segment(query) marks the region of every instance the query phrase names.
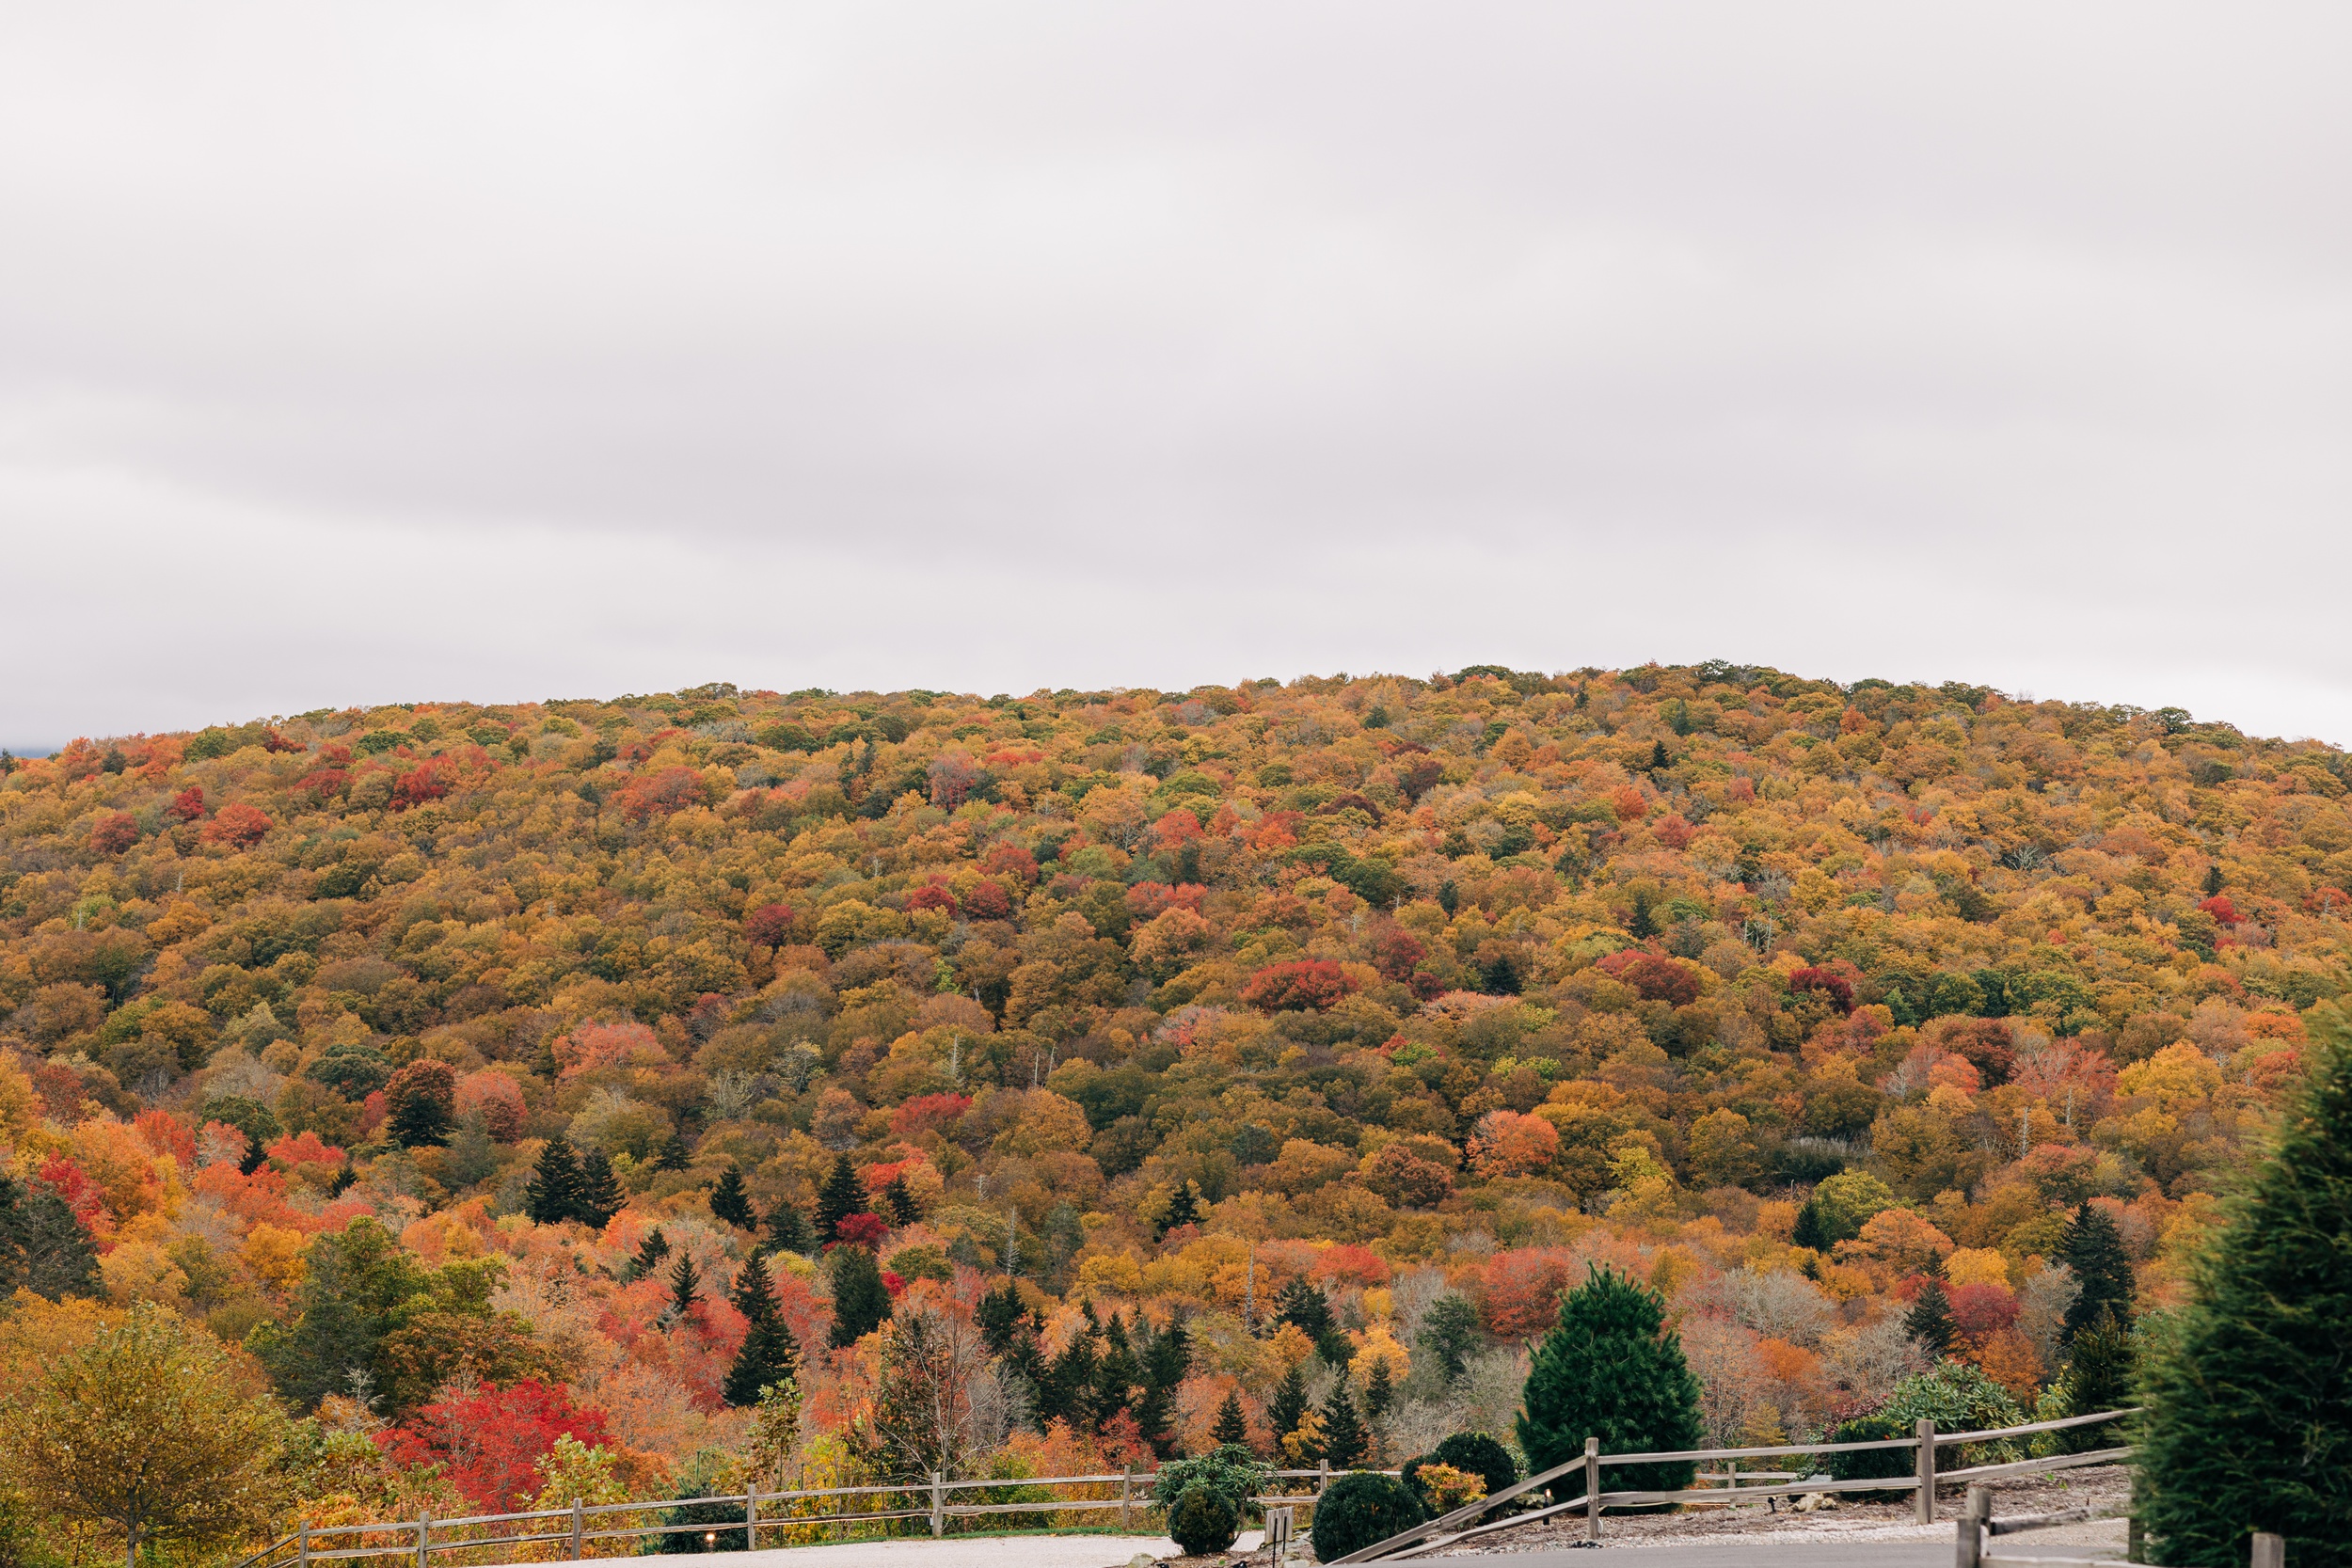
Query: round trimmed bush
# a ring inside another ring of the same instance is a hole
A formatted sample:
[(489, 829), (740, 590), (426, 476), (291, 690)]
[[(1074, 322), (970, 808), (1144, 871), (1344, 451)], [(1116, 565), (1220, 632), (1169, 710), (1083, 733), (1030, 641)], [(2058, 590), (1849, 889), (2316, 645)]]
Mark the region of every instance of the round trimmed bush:
[(1486, 1433), (1473, 1431), (1452, 1434), (1441, 1441), (1430, 1453), (1429, 1461), (1483, 1476), (1489, 1495), (1505, 1491), (1520, 1479), (1519, 1469), (1508, 1450), (1496, 1439)]
[(1211, 1486), (1196, 1483), (1185, 1488), (1168, 1513), (1169, 1533), (1186, 1556), (1198, 1557), (1226, 1551), (1237, 1538), (1241, 1523), (1240, 1513), (1227, 1497)]
[(1414, 1491), (1398, 1480), (1376, 1472), (1354, 1472), (1334, 1480), (1315, 1506), (1310, 1536), (1317, 1560), (1327, 1563), (1391, 1537), (1424, 1521), (1426, 1516)]

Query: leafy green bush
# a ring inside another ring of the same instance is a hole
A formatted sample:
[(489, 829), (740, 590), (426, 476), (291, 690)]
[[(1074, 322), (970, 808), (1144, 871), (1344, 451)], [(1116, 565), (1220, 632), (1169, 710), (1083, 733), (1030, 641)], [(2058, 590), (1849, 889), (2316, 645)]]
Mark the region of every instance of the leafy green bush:
[[(2024, 1418), (2010, 1394), (1978, 1368), (1947, 1359), (1898, 1384), (1876, 1413), (1843, 1423), (1829, 1439), (1839, 1443), (1910, 1438), (1920, 1418), (1932, 1419), (1941, 1433), (2020, 1425)], [(1828, 1455), (1827, 1469), (1837, 1480), (1863, 1480), (1914, 1475), (1916, 1467), (1915, 1449), (1888, 1449)], [(1939, 1469), (2002, 1462), (2019, 1457), (2015, 1443), (2005, 1440), (1939, 1449)], [(1902, 1494), (1862, 1494), (1866, 1499), (1885, 1500)]]
[(1197, 1482), (1186, 1488), (1168, 1511), (1169, 1534), (1187, 1556), (1202, 1556), (1224, 1551), (1232, 1544), (1240, 1530), (1241, 1513), (1228, 1497), (1210, 1485)]
[[(1700, 1384), (1686, 1365), (1677, 1336), (1665, 1326), (1665, 1306), (1657, 1292), (1613, 1270), (1595, 1264), (1586, 1281), (1563, 1297), (1556, 1324), (1537, 1348), (1524, 1391), (1517, 1435), (1531, 1465), (1536, 1472), (1554, 1467), (1582, 1454), (1586, 1437), (1597, 1437), (1604, 1453), (1692, 1450), (1701, 1447)], [(1603, 1467), (1600, 1478), (1603, 1492), (1674, 1491), (1690, 1486), (1696, 1465), (1686, 1461)], [(1575, 1474), (1550, 1488), (1557, 1498), (1581, 1493), (1583, 1478)]]
[(1430, 1461), (1483, 1476), (1489, 1495), (1503, 1491), (1519, 1481), (1519, 1468), (1505, 1446), (1485, 1432), (1455, 1433), (1439, 1442), (1429, 1455)]
[(1153, 1500), (1172, 1513), (1186, 1492), (1203, 1486), (1226, 1500), (1236, 1514), (1236, 1525), (1249, 1513), (1251, 1497), (1267, 1493), (1273, 1481), (1273, 1470), (1241, 1444), (1228, 1443), (1200, 1456), (1172, 1460), (1162, 1464), (1154, 1481)]
[(1426, 1516), (1415, 1493), (1397, 1479), (1376, 1472), (1354, 1472), (1333, 1481), (1315, 1506), (1310, 1537), (1317, 1558), (1327, 1563), (1395, 1535), (1423, 1521)]

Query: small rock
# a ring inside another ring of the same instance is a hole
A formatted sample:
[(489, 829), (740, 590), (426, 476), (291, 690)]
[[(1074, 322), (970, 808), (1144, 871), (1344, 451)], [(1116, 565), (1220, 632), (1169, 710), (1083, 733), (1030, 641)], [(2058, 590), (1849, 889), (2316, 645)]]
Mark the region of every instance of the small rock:
[(1836, 1510), (1840, 1507), (1836, 1495), (1828, 1493), (1815, 1493), (1803, 1496), (1795, 1505), (1795, 1512), (1809, 1513)]
[(1125, 1568), (1156, 1568), (1156, 1560), (1152, 1555), (1147, 1552), (1137, 1552), (1129, 1560)]

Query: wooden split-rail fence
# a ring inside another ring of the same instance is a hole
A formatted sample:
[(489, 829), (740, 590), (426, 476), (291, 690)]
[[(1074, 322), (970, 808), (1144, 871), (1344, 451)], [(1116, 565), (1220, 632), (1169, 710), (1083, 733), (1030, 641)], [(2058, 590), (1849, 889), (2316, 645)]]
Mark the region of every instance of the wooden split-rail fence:
[[(2119, 1510), (2089, 1507), (1997, 1518), (1993, 1515), (1993, 1491), (1984, 1484), (1970, 1485), (1957, 1528), (1956, 1568), (2148, 1568), (2144, 1564), (2109, 1559), (2021, 1555), (1991, 1549), (1997, 1537), (2118, 1516)], [(2271, 1532), (2251, 1532), (2249, 1540), (2249, 1568), (2285, 1568), (2284, 1537)], [(2137, 1559), (2142, 1549), (2137, 1521), (2133, 1520), (2126, 1554)]]
[[(405, 1559), (412, 1568), (434, 1568), (434, 1559), (481, 1564), (635, 1554), (609, 1550), (609, 1543), (656, 1543), (668, 1534), (702, 1534), (715, 1546), (720, 1536), (740, 1538), (746, 1547), (757, 1547), (763, 1531), (772, 1545), (787, 1532), (832, 1531), (848, 1527), (928, 1522), (932, 1536), (945, 1535), (950, 1521), (997, 1516), (1117, 1513), (1117, 1528), (1130, 1531), (1150, 1510), (1156, 1473), (1127, 1469), (1116, 1474), (949, 1481), (936, 1471), (925, 1481), (713, 1496), (486, 1514), (325, 1526), (302, 1525), (239, 1563), (236, 1568), (310, 1568), (310, 1564), (358, 1559)], [(1312, 1506), (1335, 1477), (1353, 1472), (1320, 1464), (1316, 1468), (1275, 1470), (1276, 1481), (1311, 1481), (1306, 1491), (1270, 1494), (1251, 1499), (1261, 1505)], [(1054, 1489), (1084, 1489), (1077, 1497), (957, 1499), (975, 1492), (1025, 1493)], [(692, 1510), (705, 1522), (672, 1524), (642, 1519)], [(710, 1516), (720, 1509), (733, 1511), (723, 1522)]]

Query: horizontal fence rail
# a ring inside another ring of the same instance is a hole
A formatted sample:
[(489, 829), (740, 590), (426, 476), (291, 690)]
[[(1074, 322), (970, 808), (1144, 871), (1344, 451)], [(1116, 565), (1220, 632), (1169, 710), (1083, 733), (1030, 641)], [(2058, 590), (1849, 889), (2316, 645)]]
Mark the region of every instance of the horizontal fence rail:
[[(298, 1527), (238, 1564), (236, 1568), (309, 1568), (309, 1564), (366, 1558), (403, 1558), (416, 1568), (430, 1568), (434, 1556), (454, 1552), (479, 1553), (554, 1546), (542, 1556), (579, 1560), (599, 1543), (645, 1542), (678, 1533), (739, 1536), (756, 1548), (760, 1532), (924, 1520), (940, 1536), (947, 1521), (1003, 1515), (1118, 1512), (1122, 1528), (1159, 1506), (1151, 1496), (1158, 1472), (1129, 1471), (1057, 1477), (1002, 1477), (949, 1481), (937, 1474), (920, 1481), (589, 1505), (452, 1517)], [(1356, 1473), (1400, 1474), (1394, 1470), (1362, 1472), (1321, 1466), (1270, 1470), (1270, 1481), (1311, 1482), (1304, 1491), (1269, 1493), (1249, 1499), (1260, 1505), (1313, 1505), (1334, 1477)], [(1069, 1487), (1119, 1488), (1118, 1495), (954, 1502), (953, 1494), (978, 1491), (1027, 1492)], [(739, 1518), (697, 1523), (621, 1525), (615, 1516), (720, 1509), (739, 1510)], [(814, 1503), (859, 1498), (914, 1502), (914, 1506), (787, 1512)]]

